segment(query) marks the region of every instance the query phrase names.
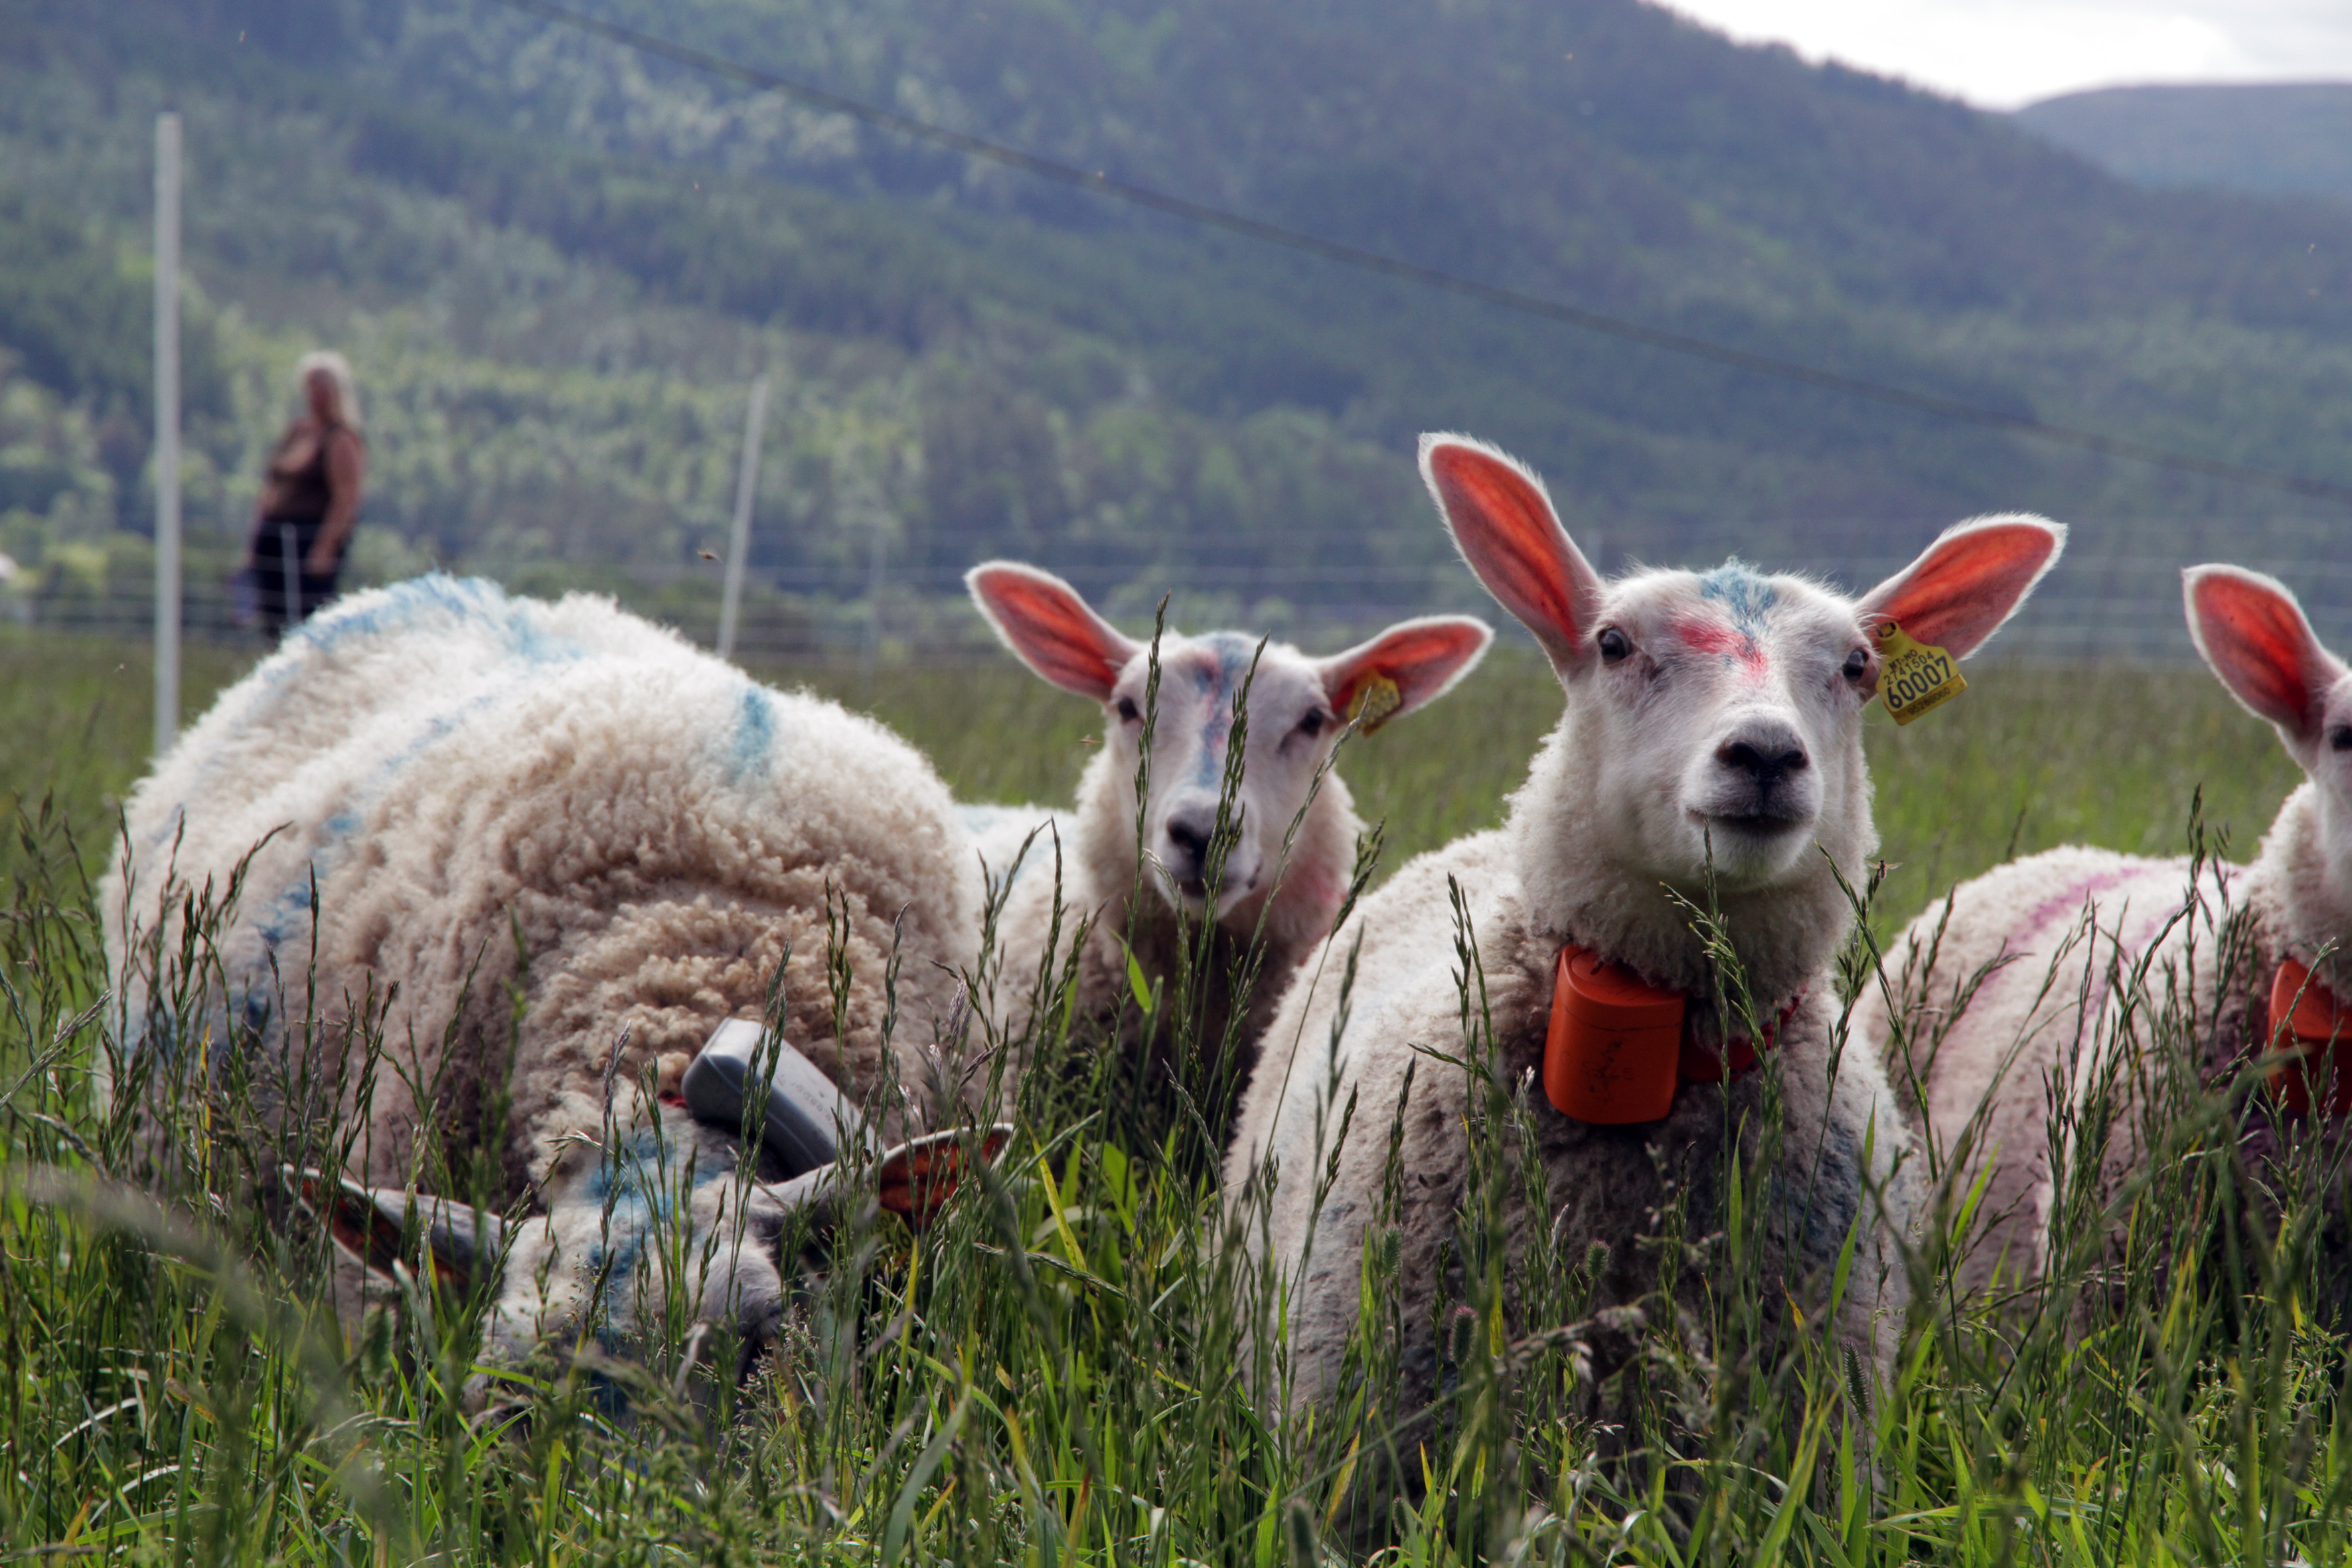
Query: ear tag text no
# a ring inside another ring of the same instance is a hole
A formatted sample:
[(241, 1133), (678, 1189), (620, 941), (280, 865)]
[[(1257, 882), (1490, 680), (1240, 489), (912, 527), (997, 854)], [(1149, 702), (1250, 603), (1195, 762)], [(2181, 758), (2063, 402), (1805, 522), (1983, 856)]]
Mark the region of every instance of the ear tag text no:
[(1950, 654), (1943, 647), (1917, 643), (1896, 624), (1889, 621), (1877, 630), (1876, 640), (1883, 665), (1879, 689), (1887, 710), (1898, 725), (1905, 725), (1966, 689), (1966, 683)]
[(1385, 676), (1373, 675), (1360, 685), (1349, 706), (1346, 718), (1358, 723), (1360, 734), (1370, 734), (1381, 727), (1398, 712), (1402, 705), (1401, 690), (1396, 682)]

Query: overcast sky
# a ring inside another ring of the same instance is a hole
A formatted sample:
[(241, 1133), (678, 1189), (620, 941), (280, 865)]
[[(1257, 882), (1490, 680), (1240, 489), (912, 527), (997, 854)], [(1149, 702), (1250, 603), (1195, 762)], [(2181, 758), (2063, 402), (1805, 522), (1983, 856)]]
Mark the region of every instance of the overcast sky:
[(1807, 59), (1832, 58), (1954, 95), (1986, 108), (2009, 109), (2051, 95), (2090, 87), (2162, 81), (2352, 79), (2352, 0), (1665, 0), (1674, 8), (1745, 40), (1787, 42)]

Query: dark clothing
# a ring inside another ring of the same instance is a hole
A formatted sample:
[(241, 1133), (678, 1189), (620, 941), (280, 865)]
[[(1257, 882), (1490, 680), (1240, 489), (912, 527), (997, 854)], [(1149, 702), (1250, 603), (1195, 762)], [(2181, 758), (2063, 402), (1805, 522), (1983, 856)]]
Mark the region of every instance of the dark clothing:
[(332, 484), (328, 467), (328, 449), (334, 437), (345, 430), (341, 425), (320, 428), (312, 437), (307, 459), (298, 464), (289, 463), (289, 450), (303, 437), (299, 427), (290, 429), (281, 440), (268, 466), (267, 480), (268, 521), (318, 521), (323, 520), (332, 504)]
[[(324, 528), (335, 497), (328, 460), (331, 445), (340, 435), (360, 439), (348, 426), (337, 423), (305, 432), (299, 425), (286, 433), (268, 465), (264, 492), (267, 513), (257, 526), (252, 578), (256, 609), (263, 625), (277, 633), (302, 621), (334, 597), (341, 562), (340, 550), (334, 569), (323, 574), (310, 573), (305, 563)], [(307, 436), (310, 451), (297, 463), (288, 458)], [(288, 554), (293, 556), (294, 582), (289, 584)]]
[[(257, 540), (253, 574), (257, 610), (263, 625), (278, 633), (306, 618), (334, 598), (341, 563), (339, 557), (335, 570), (322, 575), (310, 574), (302, 565), (325, 526), (324, 515), (306, 520), (273, 517), (261, 521)], [(286, 574), (289, 535), (297, 587), (289, 595)]]

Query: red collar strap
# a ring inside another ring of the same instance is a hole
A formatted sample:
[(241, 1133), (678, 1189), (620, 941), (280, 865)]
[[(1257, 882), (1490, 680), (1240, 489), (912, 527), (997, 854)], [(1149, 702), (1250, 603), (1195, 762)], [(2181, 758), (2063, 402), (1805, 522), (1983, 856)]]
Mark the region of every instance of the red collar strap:
[[(1692, 1034), (1686, 994), (1649, 984), (1627, 969), (1573, 944), (1566, 944), (1558, 956), (1543, 1068), (1546, 1096), (1560, 1113), (1591, 1124), (1627, 1124), (1657, 1121), (1666, 1115), (1681, 1081), (1720, 1081), (1727, 1076), (1724, 1058)], [(1737, 1035), (1728, 1039), (1729, 1075), (1751, 1070), (1759, 1062), (1759, 1043)], [(1759, 1047), (1769, 1050), (1802, 1001), (1801, 990), (1787, 1002), (1763, 1033)]]
[[(2268, 1002), (2266, 1037), (2285, 1037), (2265, 1047), (2295, 1050), (2302, 1059), (2283, 1064), (2272, 1076), (2272, 1083), (2288, 1111), (2301, 1116), (2311, 1110), (2313, 1079), (2333, 1074), (2326, 1110), (2335, 1116), (2352, 1110), (2352, 1018), (2326, 987), (2312, 977), (2308, 967), (2291, 957), (2283, 959), (2275, 973)], [(2321, 1063), (2332, 1060), (2332, 1069), (2323, 1070)]]

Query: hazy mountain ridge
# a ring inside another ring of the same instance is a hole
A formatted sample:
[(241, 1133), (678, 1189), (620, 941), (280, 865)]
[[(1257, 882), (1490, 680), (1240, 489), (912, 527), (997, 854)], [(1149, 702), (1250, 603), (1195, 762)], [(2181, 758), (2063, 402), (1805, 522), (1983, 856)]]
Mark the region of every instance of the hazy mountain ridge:
[[(724, 522), (726, 399), (761, 363), (786, 367), (801, 399), (767, 491), (792, 525), (756, 558), (780, 581), (862, 583), (872, 518), (886, 518), (892, 569), (946, 584), (957, 565), (998, 548), (1050, 553), (1101, 583), (1163, 582), (1205, 565), (1257, 600), (1446, 596), (1407, 463), (1413, 431), (1445, 425), (1496, 436), (1539, 462), (1571, 514), (1623, 556), (1743, 550), (1850, 561), (1967, 511), (2031, 506), (2078, 520), (2084, 561), (2263, 538), (2298, 551), (2315, 504), (2108, 462), (1582, 334), (1177, 225), (797, 110), (474, 0), (131, 0), (102, 13), (53, 0), (0, 0), (17, 68), (0, 94), (2, 174), (134, 248), (143, 237), (147, 116), (169, 98), (192, 117), (191, 268), (251, 354), (311, 332), (358, 342), (414, 383), (387, 389), (430, 460), (386, 462), (374, 515), (446, 559), (675, 562)], [(614, 0), (599, 11), (700, 47), (1262, 216), (1658, 324), (1972, 402), (2326, 477), (2343, 467), (2352, 410), (2352, 215), (2305, 201), (2144, 191), (1995, 118), (1873, 78), (1739, 47), (1626, 0), (1556, 6), (1209, 0), (1166, 5)], [(649, 486), (621, 468), (690, 405), (693, 437), (721, 456)], [(236, 438), (215, 459), (231, 489), (277, 395), (240, 392)]]
[(2017, 110), (2016, 120), (2030, 131), (2095, 162), (2113, 174), (2145, 184), (2323, 197), (2352, 206), (2352, 82), (2253, 84), (2171, 84), (2096, 89), (2049, 99)]

